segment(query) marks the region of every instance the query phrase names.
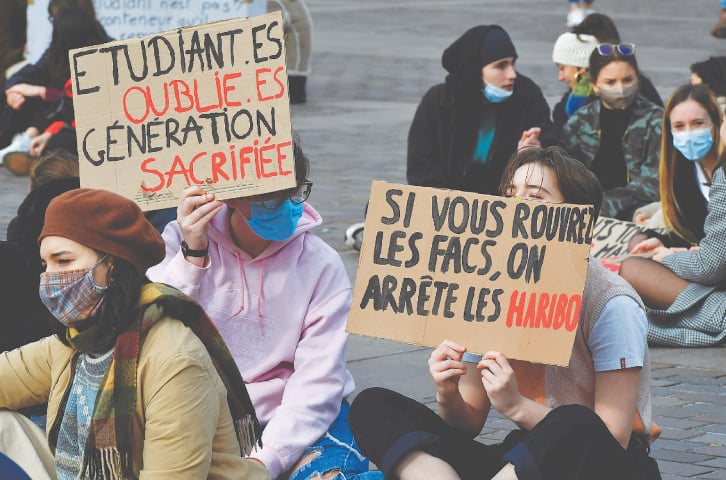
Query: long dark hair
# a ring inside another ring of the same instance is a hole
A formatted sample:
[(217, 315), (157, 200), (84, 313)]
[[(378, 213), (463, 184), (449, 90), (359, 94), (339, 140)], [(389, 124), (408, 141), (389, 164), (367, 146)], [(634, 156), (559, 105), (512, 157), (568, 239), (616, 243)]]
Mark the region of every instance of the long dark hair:
[(598, 13), (594, 13), (586, 16), (584, 20), (578, 25), (572, 28), (572, 33), (579, 34), (586, 34), (595, 36), (600, 43), (607, 42), (620, 43), (620, 35), (614, 23), (610, 17), (606, 15)]
[(49, 63), (50, 78), (52, 82), (62, 84), (70, 77), (70, 69), (68, 54), (70, 50), (106, 42), (109, 38), (93, 14), (77, 5), (70, 4), (60, 7), (53, 17), (53, 30), (51, 43), (46, 53)]
[[(109, 270), (107, 281), (108, 285), (98, 312), (90, 321), (103, 327), (103, 331), (108, 332), (109, 344), (104, 346), (109, 348), (114, 344), (117, 336), (126, 329), (128, 325), (136, 321), (139, 314), (138, 305), (142, 286), (150, 281), (128, 261), (116, 257), (111, 260), (113, 265)], [(51, 323), (53, 330), (63, 344), (69, 345), (66, 339), (66, 328), (51, 315)], [(99, 252), (99, 258), (103, 257), (104, 253)]]

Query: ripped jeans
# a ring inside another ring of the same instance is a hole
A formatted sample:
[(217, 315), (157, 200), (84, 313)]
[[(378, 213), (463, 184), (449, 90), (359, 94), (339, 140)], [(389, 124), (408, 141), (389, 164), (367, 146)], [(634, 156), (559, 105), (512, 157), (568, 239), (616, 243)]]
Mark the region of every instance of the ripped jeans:
[(332, 478), (336, 480), (383, 480), (383, 474), (378, 471), (369, 471), (369, 461), (361, 452), (352, 435), (348, 422), (348, 416), (349, 406), (343, 402), (339, 413), (327, 433), (320, 438), (316, 443), (304, 450), (303, 458), (313, 453), (314, 459), (292, 471), (288, 480), (316, 480), (331, 471), (338, 471), (337, 475)]

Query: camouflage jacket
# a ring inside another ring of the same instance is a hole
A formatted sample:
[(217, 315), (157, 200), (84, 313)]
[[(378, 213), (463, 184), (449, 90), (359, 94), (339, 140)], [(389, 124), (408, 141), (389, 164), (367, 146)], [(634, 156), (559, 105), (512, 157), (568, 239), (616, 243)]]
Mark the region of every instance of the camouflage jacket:
[[(658, 173), (661, 139), (661, 129), (663, 109), (638, 95), (634, 101), (632, 117), (623, 137), (623, 151), (628, 174), (628, 182), (627, 186), (610, 189), (605, 192), (601, 213), (604, 216), (631, 220), (630, 216), (636, 208), (659, 199), (659, 186)], [(595, 101), (581, 108), (573, 114), (563, 128), (561, 144), (572, 156), (590, 167), (600, 146), (600, 117), (601, 101)]]

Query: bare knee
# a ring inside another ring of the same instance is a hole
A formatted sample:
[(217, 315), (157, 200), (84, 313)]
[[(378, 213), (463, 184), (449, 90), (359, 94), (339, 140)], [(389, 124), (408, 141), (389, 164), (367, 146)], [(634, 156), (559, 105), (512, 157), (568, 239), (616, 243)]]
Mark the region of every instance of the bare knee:
[[(321, 451), (315, 450), (305, 455), (298, 460), (291, 469), (290, 471), (294, 472), (302, 468), (311, 463), (322, 455)], [(339, 468), (335, 468), (322, 473), (317, 473), (308, 478), (318, 480), (332, 480), (338, 477), (341, 472)]]

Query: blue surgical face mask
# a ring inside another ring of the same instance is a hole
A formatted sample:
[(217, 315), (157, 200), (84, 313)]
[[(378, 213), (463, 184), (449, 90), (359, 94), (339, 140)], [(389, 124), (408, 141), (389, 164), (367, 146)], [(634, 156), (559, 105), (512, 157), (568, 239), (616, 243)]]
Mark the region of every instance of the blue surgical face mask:
[(506, 90), (495, 86), (491, 84), (486, 84), (482, 91), (483, 94), (488, 101), (492, 103), (500, 103), (508, 99), (513, 94), (513, 90)]
[(275, 209), (269, 209), (263, 206), (261, 202), (249, 202), (251, 214), (247, 223), (254, 233), (262, 239), (273, 241), (281, 241), (290, 238), (293, 234), (302, 215), (304, 208), (303, 203), (294, 203), (288, 199)]
[(710, 128), (703, 128), (705, 129), (691, 130), (683, 132), (673, 132), (673, 146), (680, 151), (685, 158), (691, 161), (697, 161), (705, 157), (709, 152), (713, 145), (713, 141)]

